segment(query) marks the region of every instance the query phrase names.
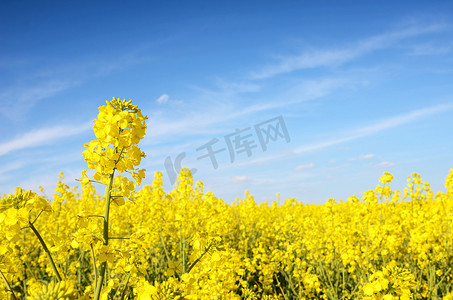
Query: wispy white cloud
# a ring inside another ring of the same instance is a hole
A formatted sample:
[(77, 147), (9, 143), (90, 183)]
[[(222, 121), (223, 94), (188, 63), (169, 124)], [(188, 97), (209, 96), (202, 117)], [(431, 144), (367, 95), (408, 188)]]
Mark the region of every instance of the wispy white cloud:
[(451, 103), (447, 103), (412, 111), (411, 112), (383, 120), (371, 125), (355, 130), (355, 133), (359, 136), (365, 136), (370, 135), (375, 133), (411, 122), (418, 120), (425, 117), (441, 113), (444, 113), (453, 109), (453, 102)]
[(384, 130), (392, 128), (412, 122), (416, 121), (424, 117), (449, 111), (453, 109), (453, 103), (448, 103), (412, 111), (408, 113), (379, 121), (371, 125), (359, 128), (343, 135), (343, 137), (335, 138), (300, 147), (294, 150), (295, 153), (301, 153), (308, 152), (325, 148), (374, 134)]
[[(13, 83), (6, 87), (0, 90), (0, 106), (9, 108), (4, 110), (0, 110), (0, 114), (4, 117), (16, 122), (22, 120), (39, 101), (51, 97), (53, 97), (66, 90), (77, 86), (91, 79), (106, 76), (114, 72), (131, 66), (149, 59), (148, 58), (139, 56), (135, 51), (107, 59), (79, 61), (58, 65), (44, 66), (36, 70), (30, 70), (23, 75), (17, 78), (13, 78)], [(31, 64), (31, 62), (26, 63)]]
[[(267, 155), (257, 158), (235, 163), (233, 167), (239, 167), (251, 165), (263, 165), (273, 161), (287, 159), (296, 155), (315, 151), (342, 144), (346, 142), (372, 135), (382, 131), (420, 120), (425, 117), (450, 111), (453, 109), (453, 103), (443, 104), (417, 110), (382, 120), (367, 126), (358, 128), (341, 134), (335, 134), (335, 138), (325, 140), (314, 143), (301, 146), (291, 150), (281, 152), (271, 155)], [(373, 154), (366, 154), (355, 158), (358, 159), (369, 159), (376, 156)], [(222, 169), (229, 168), (222, 165)]]
[(413, 24), (404, 28), (385, 33), (368, 38), (358, 42), (353, 46), (347, 47), (340, 49), (317, 50), (300, 54), (295, 56), (285, 56), (280, 58), (280, 62), (276, 64), (270, 65), (258, 71), (252, 72), (251, 78), (256, 79), (263, 79), (272, 77), (276, 75), (292, 72), (296, 70), (307, 69), (321, 67), (337, 66), (343, 64), (373, 51), (388, 48), (406, 39), (430, 33), (439, 32), (445, 28), (445, 24), (441, 23), (434, 23), (430, 24)]
[(38, 101), (55, 95), (64, 90), (77, 84), (76, 81), (64, 80), (49, 80), (49, 81), (24, 87), (25, 86), (13, 86), (4, 91), (0, 92), (0, 103), (2, 107), (6, 107), (9, 109), (0, 110), (0, 113), (6, 118), (13, 120), (20, 120), (24, 114), (26, 114)]
[[(408, 123), (417, 121), (425, 117), (441, 113), (447, 112), (453, 109), (453, 103), (449, 103), (435, 106), (413, 111), (400, 115), (379, 121), (378, 121), (371, 125), (353, 130), (340, 135), (336, 134), (338, 137), (298, 147), (288, 151), (284, 151), (271, 155), (266, 155), (262, 157), (241, 162), (235, 163), (233, 167), (239, 167), (251, 165), (263, 165), (273, 161), (286, 159), (305, 153), (307, 153), (335, 146), (346, 142), (372, 135), (381, 131), (397, 127)], [(375, 154), (367, 154), (354, 158), (363, 160), (375, 157)], [(301, 170), (316, 165), (306, 164), (296, 168), (296, 170)], [(332, 159), (329, 163), (330, 164), (336, 163)], [(222, 169), (229, 168), (227, 167), (222, 167)]]
[(228, 96), (230, 97), (236, 95), (246, 93), (253, 93), (258, 92), (262, 90), (263, 86), (249, 80), (228, 81), (224, 79), (216, 76), (213, 80), (214, 86), (210, 88), (203, 87), (194, 85), (188, 85), (187, 87), (195, 91), (208, 96), (218, 98), (216, 97)]
[(306, 101), (312, 101), (326, 96), (337, 90), (354, 85), (353, 81), (343, 78), (324, 78), (316, 80), (302, 80), (289, 89), (278, 96), (278, 98), (268, 102), (253, 104), (237, 110), (237, 111), (230, 115), (230, 117), (237, 117), (262, 111), (284, 107)]
[(393, 167), (395, 164), (396, 163), (385, 161), (382, 162), (378, 164), (377, 163), (377, 167), (385, 167), (385, 168), (389, 167)]
[(315, 143), (302, 146), (295, 149), (292, 151), (296, 154), (298, 154), (320, 150), (326, 148), (346, 142), (361, 137), (357, 135), (353, 136), (347, 136), (340, 138), (335, 138)]
[(262, 86), (255, 83), (245, 82), (229, 82), (219, 78), (218, 77), (215, 81), (217, 86), (221, 91), (222, 93), (235, 94), (243, 93), (258, 92), (262, 89)]
[(354, 157), (349, 160), (353, 160), (351, 161), (359, 160), (363, 160), (370, 159), (376, 156), (374, 155), (376, 154), (363, 154), (361, 155), (357, 156), (359, 157)]
[[(0, 170), (0, 175), (13, 171), (19, 169), (24, 166), (25, 163), (22, 161), (13, 161), (15, 162), (11, 162), (3, 166)], [(1, 182), (1, 178), (0, 180)]]
[(236, 176), (231, 180), (235, 183), (239, 183), (250, 182), (251, 180), (251, 178), (247, 176), (243, 175), (239, 175), (241, 176)]
[(0, 183), (9, 180), (11, 177), (8, 175), (7, 174), (11, 172), (19, 169), (23, 167), (26, 164), (22, 161), (16, 161), (8, 163), (5, 166), (4, 164), (0, 170)]
[(172, 117), (174, 115), (163, 116), (159, 113), (155, 113), (153, 114), (149, 114), (154, 116), (148, 123), (148, 127), (147, 134), (142, 142), (145, 145), (162, 143), (166, 141), (173, 141), (178, 139), (182, 136), (191, 136), (211, 134), (215, 135), (220, 132), (214, 125), (221, 123), (214, 117), (217, 115), (214, 111), (212, 114), (207, 113), (203, 114), (199, 113), (189, 113), (186, 117), (177, 119)]
[(168, 101), (169, 97), (167, 94), (164, 94), (160, 96), (156, 101), (156, 102), (160, 104), (165, 103)]
[(315, 166), (315, 164), (314, 163), (310, 163), (308, 164), (300, 165), (295, 168), (297, 170), (295, 171), (300, 171), (305, 169), (314, 168)]
[(412, 47), (412, 51), (408, 54), (417, 56), (428, 55), (443, 55), (451, 53), (453, 50), (453, 46), (452, 44), (444, 45), (435, 45), (431, 43), (427, 43), (423, 44), (418, 44)]
[[(210, 100), (214, 99), (230, 99), (230, 101), (216, 102), (209, 107), (208, 101), (203, 103), (204, 110), (200, 110), (198, 105), (193, 105), (196, 109), (185, 113), (188, 117), (175, 119), (168, 117), (168, 113), (158, 112), (150, 113), (153, 115), (159, 130), (155, 130), (152, 134), (160, 135), (170, 133), (180, 133), (187, 132), (190, 128), (190, 133), (203, 132), (207, 131), (202, 128), (213, 128), (214, 125), (260, 112), (273, 110), (307, 101), (312, 101), (328, 95), (340, 89), (351, 87), (358, 83), (346, 78), (329, 77), (315, 80), (301, 80), (297, 82), (291, 87), (277, 96), (273, 96), (270, 100), (256, 102), (248, 104), (240, 101), (235, 101), (229, 98), (232, 92), (228, 91), (215, 91), (192, 87), (202, 94), (200, 98), (205, 98)], [(158, 117), (161, 115), (167, 116), (165, 120)], [(195, 126), (199, 130), (192, 130)], [(240, 107), (234, 104), (238, 102)], [(234, 85), (232, 82), (228, 85)]]
[(88, 130), (91, 128), (91, 122), (87, 122), (87, 123), (79, 125), (71, 126), (58, 126), (33, 130), (9, 141), (3, 142), (0, 145), (0, 156), (5, 155), (13, 151), (45, 145), (60, 139), (63, 138), (79, 134)]

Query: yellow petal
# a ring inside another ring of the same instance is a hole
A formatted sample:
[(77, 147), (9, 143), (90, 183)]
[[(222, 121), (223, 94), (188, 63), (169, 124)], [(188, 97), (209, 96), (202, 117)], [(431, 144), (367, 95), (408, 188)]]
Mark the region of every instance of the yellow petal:
[(71, 247), (76, 248), (74, 249), (79, 248), (79, 243), (75, 240), (74, 239), (71, 243)]

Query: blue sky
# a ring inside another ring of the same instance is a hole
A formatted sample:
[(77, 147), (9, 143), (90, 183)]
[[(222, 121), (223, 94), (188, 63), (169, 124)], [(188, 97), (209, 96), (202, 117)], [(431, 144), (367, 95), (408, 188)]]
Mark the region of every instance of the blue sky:
[[(3, 1), (0, 5), (0, 123), (3, 129), (0, 135), (0, 194), (12, 192), (16, 186), (36, 190), (42, 185), (50, 196), (60, 171), (64, 171), (67, 184), (74, 185), (86, 165), (82, 158), (83, 145), (94, 138), (91, 126), (98, 107), (113, 97), (133, 100), (149, 118), (147, 135), (140, 145), (147, 156), (140, 165), (148, 170), (144, 184), (150, 184), (156, 171), (163, 171), (166, 190), (170, 190), (172, 173), (181, 165), (193, 169), (195, 180), (203, 181), (206, 189), (230, 203), (249, 189), (259, 202), (276, 200), (276, 192), (284, 199), (293, 197), (305, 203), (324, 203), (328, 198), (345, 199), (352, 195), (362, 196), (364, 191), (374, 188), (383, 172), (390, 171), (395, 177), (392, 187), (401, 189), (412, 172), (419, 172), (435, 191), (444, 190), (444, 181), (453, 163), (453, 3), (449, 1), (289, 1), (230, 1), (222, 3), (203, 1), (157, 3), (149, 1), (129, 3), (118, 1), (101, 2)], [(217, 163), (215, 167), (202, 146), (215, 141), (212, 146)], [(271, 135), (264, 144), (259, 139), (258, 132)]]

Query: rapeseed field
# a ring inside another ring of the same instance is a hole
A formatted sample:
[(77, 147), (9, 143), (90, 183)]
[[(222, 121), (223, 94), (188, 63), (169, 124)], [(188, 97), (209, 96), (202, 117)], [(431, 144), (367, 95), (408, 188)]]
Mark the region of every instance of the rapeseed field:
[[(156, 172), (151, 186), (140, 186), (146, 171), (138, 167), (144, 154), (137, 145), (145, 135), (146, 119), (138, 108), (129, 101), (114, 98), (101, 108), (93, 127), (96, 139), (86, 144), (83, 154), (93, 175), (88, 177), (86, 169), (80, 179), (82, 190), (66, 185), (62, 173), (52, 196), (47, 196), (41, 191), (28, 191), (18, 188), (13, 194), (3, 195), (0, 201), (0, 299), (48, 300), (53, 299), (321, 299), (453, 299), (453, 245), (452, 235), (453, 201), (453, 168), (445, 181), (446, 192), (434, 193), (416, 172), (408, 177), (407, 188), (401, 191), (391, 189), (392, 174), (384, 173), (375, 189), (367, 191), (361, 198), (353, 196), (344, 201), (329, 200), (323, 205), (306, 205), (294, 199), (287, 199), (280, 206), (277, 202), (257, 204), (252, 195), (246, 192), (243, 198), (229, 204), (205, 191), (201, 182), (194, 182), (188, 168), (181, 169), (175, 188), (164, 192), (161, 172)], [(105, 187), (105, 193), (98, 193), (99, 186)]]

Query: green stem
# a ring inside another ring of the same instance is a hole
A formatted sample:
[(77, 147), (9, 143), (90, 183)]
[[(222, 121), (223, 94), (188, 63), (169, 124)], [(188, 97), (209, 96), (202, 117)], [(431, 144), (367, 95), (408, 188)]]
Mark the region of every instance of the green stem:
[(1, 270), (0, 269), (0, 274), (7, 288), (7, 290), (11, 293), (12, 297), (13, 300), (17, 300), (16, 296), (15, 296), (14, 292), (11, 287), (9, 283)]
[(125, 299), (125, 295), (127, 290), (128, 284), (131, 274), (129, 272), (127, 276), (127, 277), (123, 291), (121, 295), (121, 300), (124, 300)]
[(285, 300), (289, 300), (288, 299), (284, 291), (283, 290), (279, 280), (278, 281), (278, 277), (275, 273), (274, 276), (277, 282), (277, 286), (278, 286)]
[(191, 273), (190, 272), (195, 265), (202, 259), (205, 254), (209, 252), (209, 251), (213, 245), (214, 244), (210, 244), (205, 250), (191, 265), (188, 269), (187, 273)]
[[(111, 191), (113, 183), (114, 174), (115, 170), (110, 174), (109, 183), (106, 189), (106, 199), (104, 213), (104, 217), (103, 240), (103, 245), (107, 247), (109, 239), (108, 233), (109, 223), (109, 211), (111, 195)], [(98, 280), (96, 284), (96, 288), (94, 296), (94, 300), (99, 300), (100, 294), (101, 292), (107, 265), (107, 261), (103, 261), (100, 267)]]
[(169, 255), (167, 249), (165, 245), (165, 242), (161, 233), (160, 231), (159, 234), (163, 248), (167, 259), (167, 264), (170, 260)]
[(94, 250), (92, 242), (90, 245), (91, 249), (91, 253), (93, 258), (93, 266), (95, 278), (94, 285), (97, 286), (98, 279), (97, 278), (98, 274), (96, 264), (96, 262)]
[(62, 281), (62, 279), (57, 269), (53, 259), (49, 250), (45, 242), (34, 225), (33, 223), (29, 222), (29, 225), (32, 230), (33, 231), (40, 242), (42, 246), (51, 265), (52, 269), (54, 273), (57, 278), (58, 282)]

